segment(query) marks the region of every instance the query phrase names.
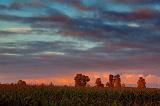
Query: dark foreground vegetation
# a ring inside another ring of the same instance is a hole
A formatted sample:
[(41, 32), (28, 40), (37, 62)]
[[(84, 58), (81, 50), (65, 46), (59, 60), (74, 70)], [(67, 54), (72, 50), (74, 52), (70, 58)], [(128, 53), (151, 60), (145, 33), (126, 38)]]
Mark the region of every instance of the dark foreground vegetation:
[(0, 85), (0, 106), (160, 106), (160, 90), (158, 89), (152, 89), (146, 88), (146, 89), (128, 88), (119, 88), (121, 89), (113, 88), (96, 88), (98, 87), (90, 88), (88, 87), (84, 88), (66, 87), (44, 86), (28, 86), (8, 85)]

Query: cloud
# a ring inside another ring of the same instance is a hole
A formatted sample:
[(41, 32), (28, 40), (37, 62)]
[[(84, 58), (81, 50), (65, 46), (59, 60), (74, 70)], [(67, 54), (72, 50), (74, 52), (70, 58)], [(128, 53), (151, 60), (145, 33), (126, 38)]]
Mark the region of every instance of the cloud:
[(0, 4), (0, 9), (6, 9), (8, 7), (6, 5), (2, 4)]
[(150, 19), (156, 17), (154, 16), (159, 17), (158, 11), (155, 11), (150, 9), (144, 8), (146, 9), (139, 9), (134, 11), (133, 16), (134, 17), (137, 19)]
[(16, 54), (8, 53), (1, 53), (0, 55), (3, 56), (22, 56), (20, 54)]
[(13, 28), (8, 28), (0, 29), (0, 31), (4, 32), (17, 33), (29, 32), (33, 30), (32, 29), (31, 27), (16, 27), (18, 28), (15, 27)]
[(73, 0), (66, 0), (68, 1), (64, 0), (54, 0), (60, 3), (66, 4), (71, 6), (79, 10), (85, 11), (89, 11), (94, 10), (97, 8), (94, 6), (88, 6), (84, 4), (81, 0), (75, 0), (77, 1)]
[(24, 1), (26, 2), (22, 1), (24, 2), (20, 1), (14, 1), (8, 4), (9, 5), (0, 4), (0, 8), (4, 10), (12, 10), (10, 11), (15, 10), (21, 10), (31, 8), (42, 8), (46, 7), (46, 4), (44, 2), (35, 0), (31, 0), (33, 1)]
[(122, 12), (122, 13), (111, 11), (107, 11), (105, 12), (104, 10), (103, 15), (106, 19), (107, 18), (114, 20), (119, 20), (126, 21), (124, 20), (128, 21), (141, 20), (148, 20), (148, 21), (152, 19), (158, 19), (160, 17), (159, 13), (160, 12), (152, 9), (146, 8), (139, 8), (137, 9), (136, 9), (131, 12)]
[(155, 1), (151, 0), (112, 0), (115, 2), (119, 3), (132, 4), (148, 4), (159, 3), (159, 0), (153, 0)]

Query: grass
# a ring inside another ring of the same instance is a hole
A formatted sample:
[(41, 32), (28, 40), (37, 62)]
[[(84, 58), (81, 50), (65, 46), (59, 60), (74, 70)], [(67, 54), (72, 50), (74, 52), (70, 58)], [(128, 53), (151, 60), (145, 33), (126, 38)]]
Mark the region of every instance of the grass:
[(160, 106), (160, 89), (144, 89), (142, 90), (134, 88), (110, 89), (111, 88), (84, 88), (64, 87), (44, 86), (26, 86), (22, 87), (13, 85), (0, 85), (0, 106)]

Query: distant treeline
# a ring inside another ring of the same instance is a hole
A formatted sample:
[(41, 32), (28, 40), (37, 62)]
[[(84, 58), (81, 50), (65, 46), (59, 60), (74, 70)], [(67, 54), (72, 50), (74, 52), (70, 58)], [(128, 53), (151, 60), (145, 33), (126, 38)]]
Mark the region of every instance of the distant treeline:
[[(111, 74), (109, 76), (109, 81), (105, 84), (102, 83), (101, 78), (97, 78), (95, 82), (96, 86), (94, 87), (105, 87), (106, 84), (106, 87), (113, 88), (118, 88), (125, 87), (125, 84), (121, 84), (121, 79), (119, 74), (115, 75), (115, 76)], [(81, 74), (77, 74), (74, 79), (75, 81), (75, 87), (83, 87), (90, 86), (86, 84), (90, 81), (90, 80), (89, 76), (88, 76)], [(140, 88), (146, 88), (146, 82), (144, 78), (143, 77), (139, 77), (139, 80), (137, 82), (137, 87)]]
[[(116, 88), (123, 88), (127, 86), (123, 83), (121, 83), (121, 78), (119, 74), (115, 75), (110, 74), (109, 77), (109, 81), (104, 84), (102, 83), (101, 78), (97, 78), (95, 82), (95, 86), (93, 87), (101, 87)], [(87, 84), (90, 80), (89, 76), (88, 76), (81, 74), (76, 74), (76, 76), (74, 78), (75, 83), (75, 87), (92, 87), (88, 84)], [(139, 80), (137, 82), (137, 88), (146, 88), (146, 82), (144, 78), (143, 77), (139, 77)], [(28, 84), (26, 82), (22, 80), (18, 80), (17, 83), (13, 84), (15, 83), (11, 83), (10, 85), (25, 86)], [(54, 86), (54, 85), (52, 82), (48, 85), (50, 86)], [(46, 86), (46, 85), (42, 83), (41, 86)], [(67, 86), (66, 84), (65, 86)]]

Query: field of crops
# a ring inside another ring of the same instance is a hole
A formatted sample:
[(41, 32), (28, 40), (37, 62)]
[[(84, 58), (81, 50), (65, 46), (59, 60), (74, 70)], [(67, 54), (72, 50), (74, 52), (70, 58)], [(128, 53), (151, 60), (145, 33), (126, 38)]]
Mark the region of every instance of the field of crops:
[(84, 88), (64, 87), (44, 86), (29, 86), (21, 87), (10, 85), (1, 85), (0, 88), (0, 106), (160, 106), (160, 90), (156, 89), (148, 89), (140, 90), (132, 88), (113, 89), (107, 88)]

